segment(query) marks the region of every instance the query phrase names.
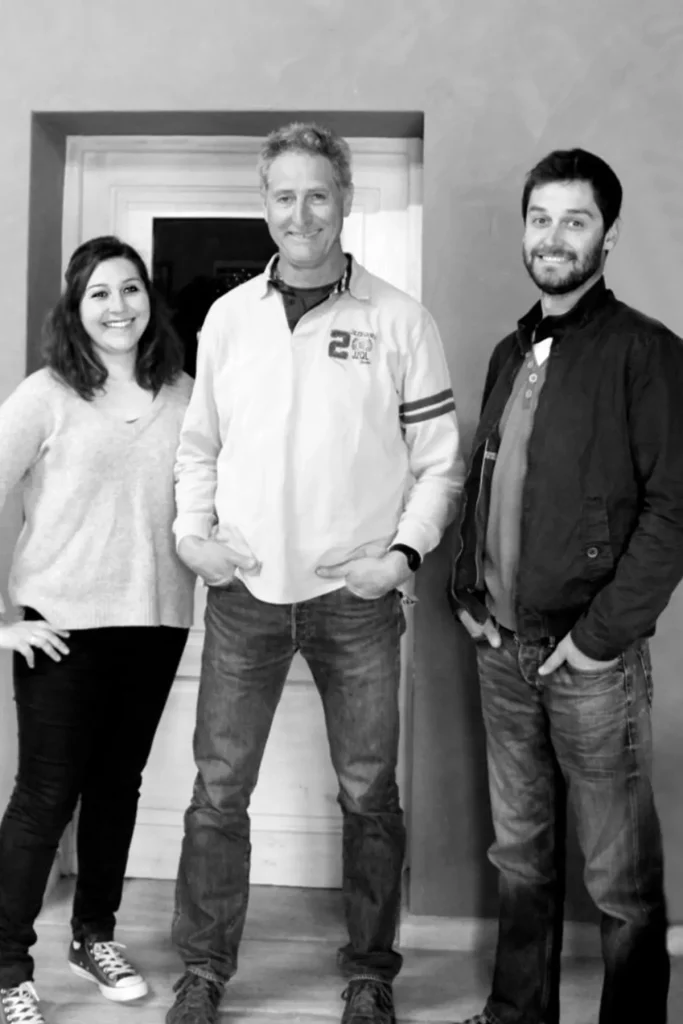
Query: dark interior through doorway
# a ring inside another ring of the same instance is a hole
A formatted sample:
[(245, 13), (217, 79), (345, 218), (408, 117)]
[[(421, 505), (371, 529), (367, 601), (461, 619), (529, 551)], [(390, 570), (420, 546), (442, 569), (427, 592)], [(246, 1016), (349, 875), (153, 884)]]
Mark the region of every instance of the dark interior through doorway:
[(152, 274), (154, 285), (165, 300), (171, 311), (173, 323), (185, 346), (185, 371), (194, 377), (196, 366), (197, 337), (209, 307), (218, 297), (262, 271), (276, 250), (264, 220), (255, 217), (227, 218), (155, 218), (153, 224), (153, 247)]

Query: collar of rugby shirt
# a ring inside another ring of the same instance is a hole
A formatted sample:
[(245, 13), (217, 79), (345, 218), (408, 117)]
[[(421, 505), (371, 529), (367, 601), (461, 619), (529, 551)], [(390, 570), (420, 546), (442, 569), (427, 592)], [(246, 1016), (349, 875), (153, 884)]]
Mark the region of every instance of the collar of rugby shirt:
[[(366, 271), (354, 259), (350, 253), (345, 253), (346, 266), (342, 275), (337, 281), (333, 283), (329, 294), (342, 294), (348, 291), (354, 298), (366, 301), (370, 299), (370, 290)], [(281, 278), (278, 271), (279, 255), (275, 254), (268, 263), (262, 276), (263, 284), (262, 298), (264, 298), (274, 289), (282, 293), (302, 291), (314, 291), (328, 287), (324, 285), (309, 289), (298, 289), (288, 285)]]

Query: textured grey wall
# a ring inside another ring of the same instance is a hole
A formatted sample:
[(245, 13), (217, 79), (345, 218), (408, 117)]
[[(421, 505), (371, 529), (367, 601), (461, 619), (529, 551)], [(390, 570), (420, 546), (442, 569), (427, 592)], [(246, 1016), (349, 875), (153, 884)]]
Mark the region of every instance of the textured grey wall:
[[(683, 258), (683, 159), (680, 136), (682, 14), (678, 0), (577, 0), (572, 4), (518, 0), (302, 0), (233, 0), (228, 5), (211, 0), (119, 0), (114, 6), (69, 0), (51, 6), (29, 0), (3, 12), (3, 59), (0, 72), (0, 280), (3, 293), (3, 340), (0, 350), (0, 398), (18, 382), (25, 366), (26, 344), (31, 112), (170, 111), (423, 111), (425, 119), (424, 298), (444, 332), (464, 434), (471, 437), (488, 354), (533, 297), (520, 264), (519, 192), (524, 171), (551, 147), (577, 145), (595, 149), (615, 166), (625, 185), (624, 233), (609, 267), (609, 281), (622, 297), (683, 332), (679, 279)], [(469, 650), (451, 623), (443, 601), (444, 554), (431, 557), (420, 580), (417, 628), (411, 904), (416, 913), (473, 915), (491, 912), (496, 900), (483, 856), (489, 830), (475, 679)], [(683, 599), (678, 595), (665, 615), (655, 646), (658, 788), (669, 856), (669, 889), (673, 918), (683, 921), (683, 812), (680, 789), (683, 772), (683, 640), (680, 627)], [(14, 771), (8, 659), (0, 663), (0, 797), (6, 794)], [(30, 225), (34, 253), (41, 232), (54, 262), (57, 218), (45, 216)], [(17, 517), (8, 513), (0, 525), (0, 570), (5, 566)], [(33, 336), (42, 298), (34, 296), (29, 324)], [(41, 193), (54, 196), (54, 172)]]

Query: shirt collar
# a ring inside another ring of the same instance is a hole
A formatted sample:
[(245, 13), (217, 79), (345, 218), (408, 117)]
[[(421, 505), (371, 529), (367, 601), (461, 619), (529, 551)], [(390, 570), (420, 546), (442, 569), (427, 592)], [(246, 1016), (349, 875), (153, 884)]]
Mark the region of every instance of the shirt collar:
[[(348, 291), (355, 299), (369, 300), (371, 295), (367, 271), (359, 264), (355, 260), (351, 254), (345, 253), (346, 264), (345, 269), (340, 279), (336, 282), (331, 294), (339, 295)], [(273, 289), (280, 290), (283, 288), (277, 272), (279, 255), (275, 254), (268, 263), (262, 275), (262, 286), (261, 297), (265, 298)]]
[(579, 300), (573, 307), (564, 314), (557, 316), (543, 316), (541, 301), (537, 302), (524, 317), (518, 321), (518, 338), (525, 349), (529, 346), (538, 327), (543, 324), (542, 337), (548, 337), (552, 335), (554, 339), (571, 329), (583, 326), (604, 303), (611, 294), (606, 287), (603, 275), (595, 283)]

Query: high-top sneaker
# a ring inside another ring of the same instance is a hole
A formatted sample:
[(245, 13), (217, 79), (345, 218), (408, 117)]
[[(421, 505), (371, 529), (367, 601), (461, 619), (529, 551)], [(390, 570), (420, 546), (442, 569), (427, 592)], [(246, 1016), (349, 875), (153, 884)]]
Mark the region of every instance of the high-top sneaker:
[(40, 1010), (37, 992), (32, 982), (28, 981), (15, 987), (7, 989), (0, 989), (0, 1024), (47, 1024)]
[(82, 942), (73, 940), (69, 949), (68, 959), (71, 970), (77, 975), (98, 985), (102, 994), (110, 1001), (125, 1002), (141, 998), (147, 994), (148, 988), (146, 981), (121, 952), (125, 947), (116, 942), (86, 939)]

